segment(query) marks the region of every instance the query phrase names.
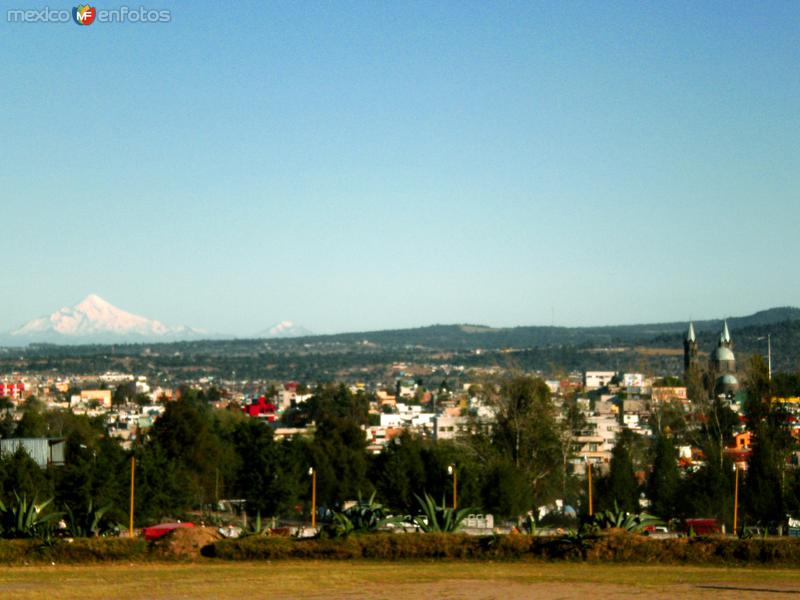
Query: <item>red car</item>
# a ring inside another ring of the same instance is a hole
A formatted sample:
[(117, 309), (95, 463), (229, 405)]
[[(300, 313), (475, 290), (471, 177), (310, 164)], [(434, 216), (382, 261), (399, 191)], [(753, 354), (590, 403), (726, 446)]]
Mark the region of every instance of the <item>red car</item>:
[(718, 521), (712, 518), (692, 518), (685, 520), (684, 531), (688, 534), (691, 530), (697, 535), (704, 535), (721, 534), (721, 527)]
[(194, 528), (194, 524), (190, 522), (176, 522), (174, 523), (163, 523), (149, 527), (143, 528), (143, 533), (147, 541), (152, 541), (160, 538), (172, 531), (179, 528)]

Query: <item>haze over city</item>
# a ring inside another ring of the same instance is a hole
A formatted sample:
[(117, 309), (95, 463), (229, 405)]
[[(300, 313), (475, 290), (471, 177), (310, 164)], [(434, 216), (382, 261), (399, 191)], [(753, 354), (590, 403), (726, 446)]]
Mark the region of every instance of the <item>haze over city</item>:
[(797, 5), (791, 2), (670, 4), (515, 3), (418, 3), (280, 4), (204, 2), (173, 6), (168, 24), (3, 24), (0, 49), (13, 58), (0, 66), (6, 86), (0, 133), (5, 275), (13, 291), (0, 296), (0, 330), (7, 331), (96, 293), (118, 307), (171, 325), (184, 324), (214, 332), (248, 335), (288, 318), (318, 333), (453, 323), (592, 325), (714, 318), (798, 303), (800, 288), (795, 272), (800, 171), (800, 91)]

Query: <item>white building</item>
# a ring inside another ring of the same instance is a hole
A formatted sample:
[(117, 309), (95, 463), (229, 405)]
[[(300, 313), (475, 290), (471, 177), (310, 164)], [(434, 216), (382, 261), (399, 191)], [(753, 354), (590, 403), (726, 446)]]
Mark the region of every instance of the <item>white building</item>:
[(608, 414), (602, 415), (593, 415), (588, 418), (589, 423), (594, 427), (593, 437), (597, 437), (602, 438), (602, 442), (598, 450), (611, 452), (615, 443), (617, 434), (621, 431), (621, 426), (616, 416)]
[(438, 416), (433, 419), (434, 425), (434, 433), (435, 439), (439, 440), (454, 439), (460, 433), (466, 431), (469, 421), (466, 417), (444, 416)]
[(609, 384), (611, 380), (615, 377), (616, 372), (612, 371), (587, 371), (584, 375), (584, 385), (587, 390), (596, 389), (603, 387)]

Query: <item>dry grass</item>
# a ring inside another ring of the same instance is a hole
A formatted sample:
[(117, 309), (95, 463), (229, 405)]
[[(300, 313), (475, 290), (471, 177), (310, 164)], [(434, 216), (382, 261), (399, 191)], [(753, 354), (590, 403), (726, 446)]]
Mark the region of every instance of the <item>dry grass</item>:
[(91, 600), (97, 598), (229, 598), (239, 600), (243, 598), (465, 598), (471, 599), (492, 598), (613, 598), (636, 597), (651, 599), (695, 598), (736, 599), (743, 597), (783, 597), (800, 593), (800, 573), (789, 569), (716, 568), (532, 563), (450, 562), (305, 562), (223, 563), (203, 561), (189, 564), (161, 563), (127, 565), (10, 567), (0, 570), (0, 599), (49, 598)]

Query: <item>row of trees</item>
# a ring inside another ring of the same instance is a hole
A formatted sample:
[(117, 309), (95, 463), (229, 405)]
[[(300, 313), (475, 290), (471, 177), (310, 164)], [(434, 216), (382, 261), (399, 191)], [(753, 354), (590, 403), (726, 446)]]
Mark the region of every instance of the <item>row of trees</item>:
[[(496, 408), (497, 420), (490, 428), (475, 422), (471, 434), (455, 440), (438, 442), (406, 433), (393, 440), (380, 455), (368, 454), (363, 428), (369, 418), (367, 399), (342, 385), (321, 385), (295, 418), (317, 424), (312, 436), (277, 441), (269, 425), (244, 415), (238, 408), (215, 410), (204, 393), (184, 388), (179, 401), (167, 403), (165, 414), (126, 451), (107, 435), (103, 421), (60, 411), (47, 411), (32, 400), (18, 423), (5, 419), (0, 424), (5, 435), (66, 437), (67, 466), (40, 470), (23, 451), (0, 459), (0, 500), (15, 491), (41, 497), (55, 496), (56, 507), (113, 504), (110, 516), (126, 523), (131, 455), (136, 458), (136, 521), (143, 524), (211, 505), (224, 498), (246, 499), (249, 513), (300, 519), (307, 515), (310, 498), (309, 466), (316, 468), (318, 504), (329, 507), (372, 493), (391, 510), (408, 515), (417, 509), (416, 497), (426, 493), (450, 503), (452, 482), (447, 473), (447, 465), (456, 465), (460, 506), (472, 506), (500, 517), (517, 517), (558, 498), (586, 512), (586, 480), (571, 473), (575, 436), (586, 428), (586, 421), (572, 398), (556, 407), (543, 380), (522, 375), (480, 385), (481, 396)], [(707, 401), (694, 416), (667, 412), (656, 416), (653, 441), (626, 431), (617, 440), (608, 475), (596, 479), (595, 510), (618, 507), (637, 513), (642, 496), (650, 500), (652, 512), (662, 517), (712, 516), (732, 521), (733, 465), (722, 450), (730, 443), (738, 419), (723, 402)], [(748, 374), (747, 416), (757, 440), (742, 489), (743, 517), (753, 522), (777, 522), (788, 512), (800, 511), (800, 476), (786, 468), (786, 459), (794, 447), (785, 413), (768, 401), (774, 388), (761, 364), (755, 359)], [(679, 469), (676, 449), (681, 437), (690, 437), (706, 456), (702, 468), (687, 473)], [(644, 485), (635, 475), (638, 470), (647, 473)]]

